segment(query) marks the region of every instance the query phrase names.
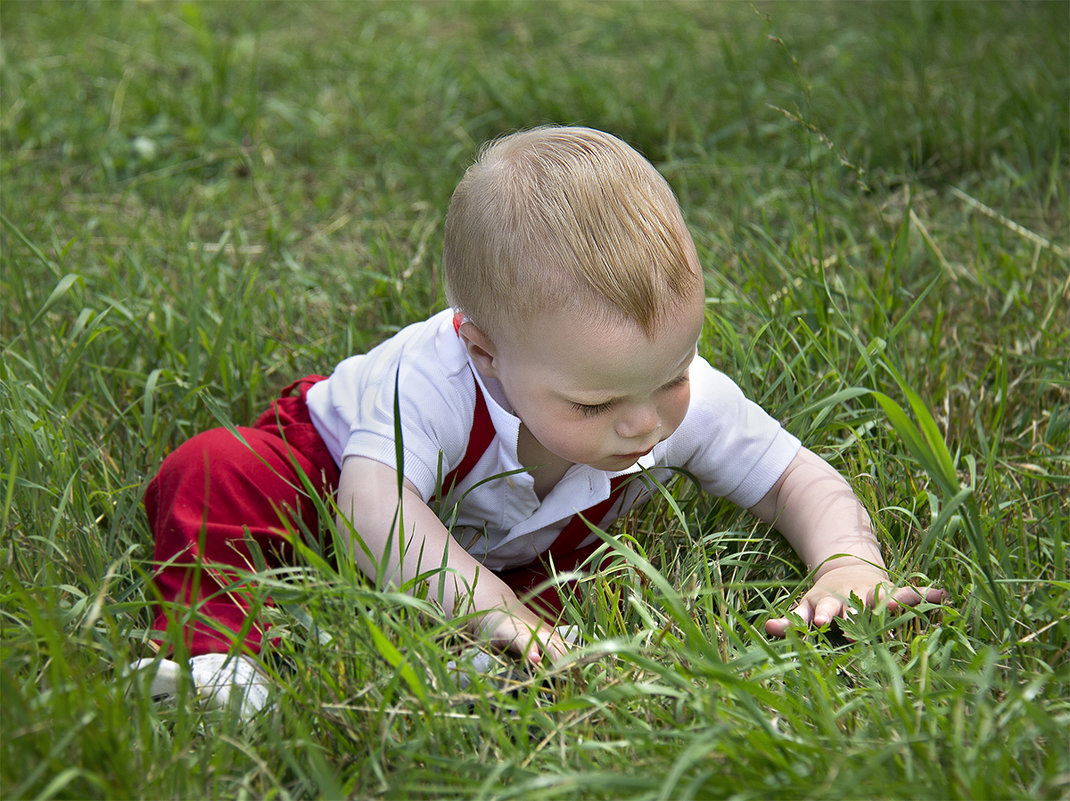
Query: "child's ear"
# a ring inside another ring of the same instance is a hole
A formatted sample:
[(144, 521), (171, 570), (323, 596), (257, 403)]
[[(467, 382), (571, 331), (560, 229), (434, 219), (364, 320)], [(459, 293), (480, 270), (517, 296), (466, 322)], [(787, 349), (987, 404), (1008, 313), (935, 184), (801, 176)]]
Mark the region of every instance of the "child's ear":
[(489, 337), (477, 326), (473, 322), (466, 320), (459, 327), (458, 332), (475, 366), (484, 377), (496, 378), (496, 371), (497, 349)]

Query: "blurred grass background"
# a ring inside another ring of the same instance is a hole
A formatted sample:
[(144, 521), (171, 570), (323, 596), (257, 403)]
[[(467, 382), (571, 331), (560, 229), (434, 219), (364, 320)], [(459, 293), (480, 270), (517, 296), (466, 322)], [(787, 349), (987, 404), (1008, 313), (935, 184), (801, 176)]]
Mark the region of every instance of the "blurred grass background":
[[(602, 2), (4, 2), (0, 6), (0, 499), (3, 720), (1, 790), (5, 797), (246, 797), (706, 798), (715, 797), (1068, 797), (1068, 454), (1070, 450), (1067, 187), (1070, 137), (1070, 10), (1065, 2)], [(635, 548), (572, 614), (605, 656), (558, 677), (553, 690), (452, 692), (443, 664), (458, 649), (459, 629), (422, 601), (406, 607), (317, 564), (264, 578), (282, 639), (272, 671), (284, 689), (279, 705), (250, 728), (184, 703), (161, 709), (118, 679), (115, 668), (147, 652), (152, 548), (139, 499), (161, 457), (188, 435), (223, 420), (250, 421), (292, 377), (322, 371), (445, 303), (438, 268), (444, 207), (481, 141), (547, 121), (608, 129), (644, 151), (676, 189), (708, 272), (710, 317), (702, 352), (847, 475), (874, 514), (894, 574), (929, 579), (951, 591), (947, 610), (853, 623), (854, 644), (826, 632), (770, 644), (753, 628), (785, 606), (806, 577), (777, 538), (734, 509), (673, 486), (672, 499), (633, 516), (614, 532)], [(415, 675), (378, 646), (372, 630), (384, 631)]]

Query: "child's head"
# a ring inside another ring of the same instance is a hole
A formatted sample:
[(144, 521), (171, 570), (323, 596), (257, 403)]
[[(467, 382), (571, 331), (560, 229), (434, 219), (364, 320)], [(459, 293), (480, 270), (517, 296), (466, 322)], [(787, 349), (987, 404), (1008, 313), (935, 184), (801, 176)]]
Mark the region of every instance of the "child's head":
[(588, 128), (544, 127), (509, 135), (486, 145), (455, 190), (446, 219), (444, 261), (449, 301), (493, 340), (522, 326), (537, 315), (551, 309), (571, 308), (598, 319), (633, 322), (648, 336), (702, 288), (701, 272), (695, 249), (671, 189), (654, 167), (636, 151), (614, 136)]
[(586, 128), (541, 128), (502, 138), (486, 147), (456, 189), (447, 215), (444, 258), (450, 302), (470, 320), (459, 329), (480, 374), (497, 380), (512, 410), (523, 422), (518, 452), (524, 464), (584, 463), (606, 470), (623, 470), (676, 430), (688, 409), (688, 371), (702, 325), (704, 307), (701, 273), (694, 247), (671, 189), (650, 163), (618, 138)]

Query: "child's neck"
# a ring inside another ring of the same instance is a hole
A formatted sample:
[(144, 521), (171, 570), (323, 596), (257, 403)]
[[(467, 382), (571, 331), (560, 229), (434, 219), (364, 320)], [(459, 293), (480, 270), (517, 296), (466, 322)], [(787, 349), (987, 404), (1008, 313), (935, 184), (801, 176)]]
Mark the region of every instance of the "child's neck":
[(564, 476), (568, 469), (572, 467), (572, 463), (551, 453), (534, 438), (525, 426), (521, 424), (518, 437), (517, 453), (520, 464), (529, 469), (534, 480), (534, 492), (541, 502)]

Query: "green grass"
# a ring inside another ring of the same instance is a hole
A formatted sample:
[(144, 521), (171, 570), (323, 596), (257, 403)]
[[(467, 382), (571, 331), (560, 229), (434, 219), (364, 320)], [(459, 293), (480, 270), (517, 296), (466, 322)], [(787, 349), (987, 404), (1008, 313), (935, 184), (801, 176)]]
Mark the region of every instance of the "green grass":
[[(1068, 179), (1070, 175), (1070, 19), (1065, 2), (979, 3), (355, 3), (53, 3), (0, 2), (0, 474), (2, 725), (0, 792), (5, 797), (776, 798), (1065, 798), (1070, 796), (1070, 571), (1070, 385)], [(444, 210), (453, 186), (483, 139), (542, 122), (583, 123), (613, 131), (645, 151), (677, 189), (708, 273), (710, 315), (701, 350), (847, 475), (873, 514), (893, 573), (946, 587), (948, 607), (852, 622), (853, 643), (826, 631), (770, 643), (759, 632), (765, 618), (783, 611), (806, 577), (778, 537), (728, 505), (693, 495), (685, 482), (610, 533), (631, 546), (571, 614), (595, 645), (573, 670), (516, 692), (451, 692), (445, 667), (463, 639), (427, 602), (386, 596), (319, 562), (262, 578), (280, 641), (272, 667), (283, 689), (278, 705), (251, 727), (184, 703), (161, 708), (117, 679), (116, 668), (149, 652), (151, 541), (140, 505), (144, 485), (164, 455), (190, 434), (222, 421), (249, 422), (291, 378), (330, 367), (445, 303), (438, 268)]]

